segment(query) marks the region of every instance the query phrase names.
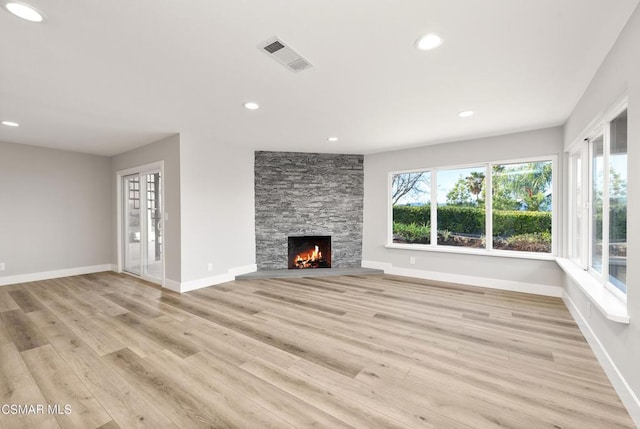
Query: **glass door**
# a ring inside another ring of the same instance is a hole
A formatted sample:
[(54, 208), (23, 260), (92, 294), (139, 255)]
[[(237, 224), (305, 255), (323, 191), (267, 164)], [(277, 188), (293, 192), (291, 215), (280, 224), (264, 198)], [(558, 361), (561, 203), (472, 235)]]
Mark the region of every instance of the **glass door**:
[(123, 193), (123, 259), (123, 267), (124, 271), (161, 284), (164, 276), (163, 263), (162, 200), (162, 179), (160, 171), (150, 171), (123, 176), (122, 182)]
[(146, 173), (146, 191), (145, 224), (144, 244), (143, 271), (144, 275), (158, 280), (162, 280), (163, 274), (162, 242), (163, 237), (161, 228), (162, 224), (161, 195), (161, 181), (160, 172)]
[(137, 275), (141, 275), (141, 223), (140, 219), (141, 211), (140, 176), (137, 174), (123, 177), (124, 215), (124, 242), (124, 260), (123, 267), (124, 271)]

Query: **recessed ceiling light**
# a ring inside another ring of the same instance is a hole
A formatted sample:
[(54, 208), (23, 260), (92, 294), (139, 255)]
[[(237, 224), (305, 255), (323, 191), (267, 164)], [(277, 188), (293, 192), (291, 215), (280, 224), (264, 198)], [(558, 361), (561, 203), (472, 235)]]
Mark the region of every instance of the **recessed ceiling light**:
[(465, 118), (470, 117), (474, 115), (474, 112), (470, 110), (466, 110), (468, 111), (462, 111), (458, 113), (458, 116), (461, 118)]
[(443, 41), (441, 37), (437, 34), (433, 33), (429, 33), (422, 36), (416, 40), (415, 45), (417, 49), (425, 51), (433, 49), (439, 47)]
[(13, 127), (19, 127), (19, 124), (15, 122), (9, 121), (2, 121), (1, 124), (6, 126)]
[(36, 9), (28, 4), (15, 2), (8, 2), (5, 6), (8, 11), (16, 16), (31, 22), (42, 22), (44, 19), (44, 15)]
[(332, 142), (337, 142), (339, 140), (338, 137), (332, 136), (333, 137), (329, 137), (328, 136), (327, 141)]
[(258, 103), (254, 102), (246, 102), (245, 104), (244, 102), (244, 107), (249, 110), (256, 110), (260, 107)]

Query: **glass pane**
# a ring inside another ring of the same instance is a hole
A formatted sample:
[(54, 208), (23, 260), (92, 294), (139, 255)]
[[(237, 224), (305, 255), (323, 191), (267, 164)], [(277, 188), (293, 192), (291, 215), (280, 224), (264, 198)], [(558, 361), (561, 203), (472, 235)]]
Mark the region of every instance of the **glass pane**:
[(431, 193), (430, 186), (431, 172), (411, 172), (394, 175), (392, 179), (392, 193), (391, 197), (393, 217), (393, 243), (401, 243), (430, 244), (430, 211)]
[(147, 200), (146, 227), (146, 249), (145, 274), (152, 277), (162, 279), (162, 256), (161, 252), (162, 248), (161, 213), (161, 203), (160, 172), (146, 175), (147, 188), (146, 193)]
[(611, 137), (609, 163), (609, 281), (622, 292), (626, 293), (627, 243), (627, 123), (627, 114), (626, 110), (611, 122)]
[(603, 136), (598, 136), (592, 143), (592, 164), (591, 173), (592, 177), (591, 198), (591, 257), (590, 266), (597, 272), (602, 273), (603, 261), (603, 251), (602, 247), (603, 235), (602, 221), (603, 217), (603, 201), (604, 179), (603, 140)]
[(583, 205), (582, 192), (582, 160), (581, 153), (577, 153), (571, 157), (572, 169), (572, 179), (571, 200), (573, 217), (571, 221), (572, 223), (572, 237), (570, 237), (571, 247), (571, 256), (575, 259), (580, 259), (582, 251), (582, 209)]
[(437, 209), (438, 245), (485, 248), (485, 225), (486, 219), (484, 199), (485, 171), (484, 167), (469, 168), (438, 171), (437, 181), (438, 185), (437, 198), (438, 205)]
[(123, 178), (124, 216), (124, 257), (124, 270), (131, 273), (140, 275), (140, 257), (141, 253), (140, 249), (141, 243), (140, 210), (141, 206), (140, 201), (140, 177), (136, 175)]
[(549, 253), (553, 250), (551, 245), (552, 229), (552, 161), (547, 161), (494, 165), (492, 169), (492, 180), (493, 194), (492, 205), (493, 249), (545, 253)]

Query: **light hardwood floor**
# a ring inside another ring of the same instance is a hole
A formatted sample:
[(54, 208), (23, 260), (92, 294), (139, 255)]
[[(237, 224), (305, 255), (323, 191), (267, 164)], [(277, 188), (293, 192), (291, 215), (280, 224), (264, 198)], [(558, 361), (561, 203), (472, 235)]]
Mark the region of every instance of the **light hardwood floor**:
[[(48, 427), (103, 428), (131, 427), (308, 428), (631, 428), (635, 427), (562, 301), (558, 299), (454, 285), (436, 284), (414, 279), (384, 275), (238, 281), (181, 295), (159, 289), (129, 276), (105, 273), (0, 287), (0, 407), (0, 428)], [(44, 405), (44, 413), (13, 415), (7, 405), (39, 405)], [(58, 414), (48, 414), (47, 405), (59, 405)]]

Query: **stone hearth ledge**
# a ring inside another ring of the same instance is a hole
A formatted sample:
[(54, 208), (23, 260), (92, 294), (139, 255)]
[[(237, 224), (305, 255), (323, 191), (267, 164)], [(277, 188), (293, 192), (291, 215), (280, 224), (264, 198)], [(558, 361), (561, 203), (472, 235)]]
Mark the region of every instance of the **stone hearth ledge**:
[(246, 274), (239, 275), (234, 278), (237, 280), (265, 279), (268, 278), (289, 278), (312, 277), (340, 276), (347, 275), (363, 275), (384, 274), (383, 270), (359, 267), (355, 267), (351, 268), (325, 268), (303, 269), (290, 269), (268, 270), (261, 270)]

